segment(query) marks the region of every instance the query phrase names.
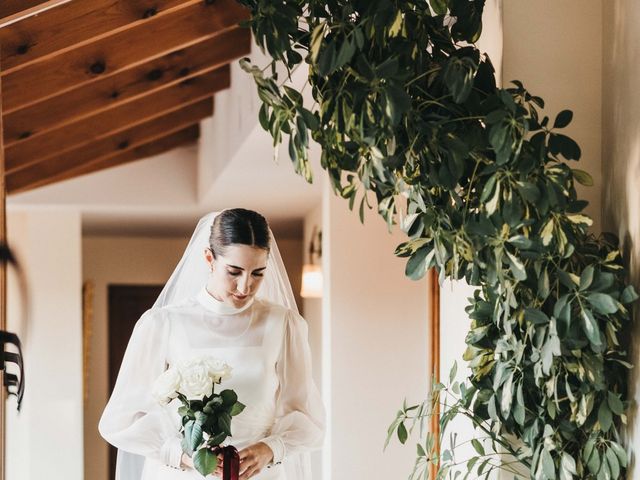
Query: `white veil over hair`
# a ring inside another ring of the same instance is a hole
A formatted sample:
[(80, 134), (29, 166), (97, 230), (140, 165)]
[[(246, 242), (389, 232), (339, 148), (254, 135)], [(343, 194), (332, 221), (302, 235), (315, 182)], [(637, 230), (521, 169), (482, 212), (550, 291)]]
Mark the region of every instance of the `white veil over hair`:
[[(195, 296), (203, 287), (206, 283), (209, 275), (209, 269), (204, 259), (204, 251), (209, 245), (209, 240), (213, 221), (220, 212), (211, 212), (200, 219), (182, 257), (154, 304), (152, 308), (159, 308), (180, 303)], [(293, 291), (273, 234), (270, 229), (270, 251), (264, 276), (257, 298), (261, 298), (273, 303), (284, 306), (298, 313)], [(115, 480), (141, 480), (145, 459), (141, 456), (118, 449)], [(301, 472), (310, 473), (310, 454), (300, 454), (284, 460), (283, 465), (288, 479), (305, 478), (300, 476)]]

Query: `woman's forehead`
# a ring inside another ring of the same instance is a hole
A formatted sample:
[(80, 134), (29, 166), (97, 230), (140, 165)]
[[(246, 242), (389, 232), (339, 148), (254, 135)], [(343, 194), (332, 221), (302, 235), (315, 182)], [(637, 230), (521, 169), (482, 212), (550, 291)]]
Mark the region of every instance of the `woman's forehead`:
[(266, 264), (268, 256), (268, 251), (262, 248), (247, 245), (233, 244), (225, 248), (224, 254), (220, 256), (225, 262), (225, 263), (243, 268), (249, 268), (253, 269), (266, 267)]

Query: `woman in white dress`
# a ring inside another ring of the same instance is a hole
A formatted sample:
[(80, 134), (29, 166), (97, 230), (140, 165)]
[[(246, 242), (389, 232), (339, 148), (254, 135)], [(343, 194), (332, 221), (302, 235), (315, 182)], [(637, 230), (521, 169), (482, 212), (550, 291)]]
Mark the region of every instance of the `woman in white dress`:
[(311, 480), (308, 451), (320, 447), (324, 430), (324, 412), (320, 398), (311, 376), (311, 365), (306, 323), (297, 312), (290, 285), (276, 246), (265, 219), (258, 213), (243, 209), (230, 209), (201, 219), (183, 257), (153, 308), (146, 312), (137, 322), (128, 345), (113, 392), (100, 420), (99, 431), (107, 441), (118, 448), (116, 480), (181, 480), (203, 478), (193, 467), (191, 460), (181, 449), (179, 399), (162, 407), (152, 396), (153, 385), (157, 377), (171, 365), (205, 354), (221, 359), (233, 368), (232, 377), (224, 382), (223, 388), (234, 389), (246, 409), (232, 420), (232, 436), (227, 442), (238, 448), (240, 457), (240, 480)]

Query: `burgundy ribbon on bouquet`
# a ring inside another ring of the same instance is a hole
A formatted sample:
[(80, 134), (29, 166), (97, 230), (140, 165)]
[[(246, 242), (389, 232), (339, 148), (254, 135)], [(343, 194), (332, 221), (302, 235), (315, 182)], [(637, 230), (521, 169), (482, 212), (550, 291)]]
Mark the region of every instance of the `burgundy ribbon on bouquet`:
[(218, 451), (223, 457), (223, 475), (222, 480), (239, 480), (239, 463), (240, 463), (238, 450), (232, 446), (226, 446), (224, 447), (219, 447)]

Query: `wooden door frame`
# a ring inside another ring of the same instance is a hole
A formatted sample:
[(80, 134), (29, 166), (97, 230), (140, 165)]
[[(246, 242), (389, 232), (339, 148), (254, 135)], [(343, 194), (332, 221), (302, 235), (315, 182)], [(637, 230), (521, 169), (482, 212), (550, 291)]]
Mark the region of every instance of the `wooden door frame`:
[[(428, 315), (428, 341), (429, 343), (428, 358), (429, 389), (434, 382), (440, 382), (440, 287), (438, 279), (438, 273), (435, 268), (431, 268), (428, 272), (427, 277)], [(435, 440), (435, 452), (439, 457), (440, 451), (439, 437), (440, 435), (440, 411), (439, 404), (434, 404), (434, 411), (429, 423), (430, 431), (434, 436)], [(429, 467), (429, 478), (436, 478), (438, 468), (436, 464), (430, 462)]]

